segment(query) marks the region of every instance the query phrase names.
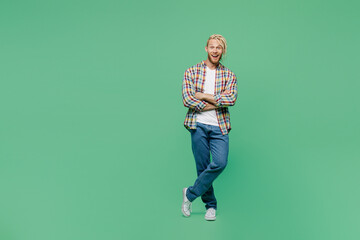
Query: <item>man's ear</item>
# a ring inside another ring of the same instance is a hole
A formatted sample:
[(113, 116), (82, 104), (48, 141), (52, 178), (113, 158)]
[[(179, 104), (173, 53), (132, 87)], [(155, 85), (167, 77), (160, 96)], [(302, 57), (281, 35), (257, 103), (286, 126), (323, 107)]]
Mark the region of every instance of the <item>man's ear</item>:
[(205, 46), (205, 51), (208, 52), (207, 46)]

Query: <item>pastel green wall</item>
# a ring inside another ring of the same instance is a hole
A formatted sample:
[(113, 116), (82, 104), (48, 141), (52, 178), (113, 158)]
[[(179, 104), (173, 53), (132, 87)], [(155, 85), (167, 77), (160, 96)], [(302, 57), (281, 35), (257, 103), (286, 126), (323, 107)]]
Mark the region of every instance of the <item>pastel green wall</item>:
[[(0, 129), (0, 240), (129, 239), (173, 239), (320, 240), (359, 239), (360, 202), (359, 179), (360, 156), (359, 65), (360, 59), (359, 4), (355, 1), (111, 1), (4, 1), (0, 2), (0, 104), (1, 108)], [(196, 173), (191, 151), (189, 134), (182, 125), (186, 111), (181, 99), (181, 84), (184, 70), (206, 58), (204, 43), (213, 32), (223, 34), (228, 42), (228, 55), (223, 63), (237, 74), (239, 85), (239, 93), (236, 105), (230, 109), (233, 129), (230, 135), (230, 154), (227, 168), (214, 184), (219, 203), (218, 221), (210, 223), (203, 220), (204, 208), (200, 200), (194, 201), (194, 214), (188, 219), (181, 217), (181, 189), (193, 183)]]

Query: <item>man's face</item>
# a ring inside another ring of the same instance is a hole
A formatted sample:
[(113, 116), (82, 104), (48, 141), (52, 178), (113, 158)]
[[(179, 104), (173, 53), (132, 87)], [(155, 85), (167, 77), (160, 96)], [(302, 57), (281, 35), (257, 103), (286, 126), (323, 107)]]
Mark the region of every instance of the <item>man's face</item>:
[(208, 58), (211, 63), (217, 65), (221, 59), (223, 51), (223, 49), (219, 42), (215, 39), (211, 39), (208, 44), (209, 45), (205, 47), (205, 49), (208, 54)]

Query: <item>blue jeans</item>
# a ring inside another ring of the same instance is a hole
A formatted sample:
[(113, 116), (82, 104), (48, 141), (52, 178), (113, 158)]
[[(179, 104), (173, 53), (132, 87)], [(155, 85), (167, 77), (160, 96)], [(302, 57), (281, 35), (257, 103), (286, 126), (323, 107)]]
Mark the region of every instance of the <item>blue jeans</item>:
[[(201, 195), (202, 200), (205, 204), (206, 209), (211, 208), (217, 208), (217, 201), (214, 194), (213, 182), (225, 168), (227, 164), (228, 153), (229, 149), (229, 139), (228, 135), (222, 135), (221, 131), (219, 127), (200, 123), (197, 123), (196, 129), (190, 129), (192, 145), (192, 149), (196, 164), (197, 174), (197, 178), (193, 186), (188, 187), (186, 194), (187, 197), (191, 202)], [(212, 157), (212, 161), (210, 161), (210, 152)]]

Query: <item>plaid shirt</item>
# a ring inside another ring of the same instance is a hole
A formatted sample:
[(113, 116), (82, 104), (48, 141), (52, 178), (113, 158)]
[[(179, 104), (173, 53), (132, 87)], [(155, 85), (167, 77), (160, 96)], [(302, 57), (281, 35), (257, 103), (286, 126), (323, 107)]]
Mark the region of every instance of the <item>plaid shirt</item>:
[[(227, 134), (231, 130), (230, 119), (230, 114), (227, 106), (234, 106), (237, 96), (237, 80), (235, 74), (229, 69), (219, 63), (216, 69), (216, 75), (214, 97), (217, 103), (216, 106), (219, 107), (215, 109), (220, 129), (223, 135)], [(196, 92), (204, 92), (204, 86), (206, 70), (206, 65), (204, 61), (202, 62), (187, 69), (184, 75), (182, 87), (182, 93), (183, 103), (185, 107), (189, 108), (183, 125), (188, 129), (196, 129), (196, 113), (201, 112), (208, 102), (194, 98)], [(222, 93), (227, 89), (231, 93), (229, 94)]]

